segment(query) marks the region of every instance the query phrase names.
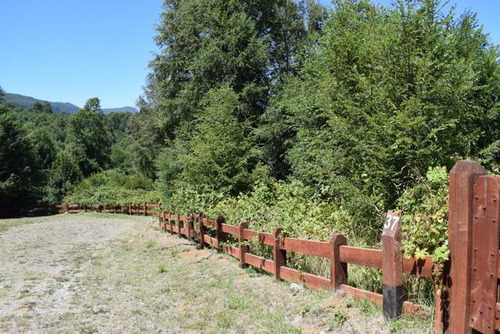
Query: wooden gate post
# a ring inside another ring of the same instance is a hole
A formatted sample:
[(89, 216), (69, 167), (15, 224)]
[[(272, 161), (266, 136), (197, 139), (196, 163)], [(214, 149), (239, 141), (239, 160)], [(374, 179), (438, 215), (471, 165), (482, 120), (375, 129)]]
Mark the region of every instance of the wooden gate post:
[(401, 232), (400, 217), (399, 213), (389, 212), (386, 217), (382, 235), (382, 263), (383, 285), (383, 312), (386, 319), (392, 319), (400, 317), (403, 312), (404, 295), (403, 280), (403, 261), (401, 247)]
[(450, 257), (448, 277), (448, 294), (449, 302), (447, 310), (443, 310), (442, 323), (444, 332), (455, 334), (466, 333), (470, 333), (469, 320), (470, 293), (472, 238), (473, 199), (473, 188), (476, 181), (480, 175), (487, 174), (486, 170), (479, 164), (475, 162), (466, 160), (461, 160), (452, 169), (450, 173), (449, 196), (448, 246), (450, 250)]

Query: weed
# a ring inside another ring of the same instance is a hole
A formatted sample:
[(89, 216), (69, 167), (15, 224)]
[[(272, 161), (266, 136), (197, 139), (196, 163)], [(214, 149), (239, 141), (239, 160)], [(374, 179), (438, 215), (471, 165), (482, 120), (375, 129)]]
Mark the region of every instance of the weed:
[(340, 325), (342, 325), (348, 320), (347, 316), (340, 312), (336, 313), (335, 313), (333, 317), (334, 322)]
[(156, 242), (154, 241), (150, 241), (152, 240), (148, 241), (147, 241), (145, 245), (146, 245), (146, 248), (152, 248), (156, 246)]
[(158, 265), (158, 268), (157, 272), (160, 273), (166, 273), (167, 271), (167, 269), (165, 265), (160, 265), (159, 267)]
[(240, 298), (236, 296), (230, 296), (227, 301), (227, 307), (230, 309), (239, 310), (243, 309), (248, 308), (251, 303), (249, 300)]

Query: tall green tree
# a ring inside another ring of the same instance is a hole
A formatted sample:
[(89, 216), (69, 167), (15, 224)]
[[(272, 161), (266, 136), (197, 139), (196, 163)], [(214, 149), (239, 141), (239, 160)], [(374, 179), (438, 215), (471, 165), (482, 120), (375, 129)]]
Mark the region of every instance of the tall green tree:
[(83, 176), (87, 176), (107, 168), (110, 161), (111, 139), (104, 122), (105, 116), (99, 112), (98, 103), (98, 99), (89, 99), (86, 104), (87, 108), (81, 110), (71, 116), (68, 126), (68, 144), (71, 149), (70, 151), (75, 157)]
[(83, 108), (83, 110), (94, 112), (101, 112), (101, 108), (100, 99), (97, 97), (93, 97), (89, 99), (88, 99), (85, 104)]
[(200, 186), (225, 192), (233, 196), (250, 189), (253, 182), (252, 174), (258, 157), (258, 152), (247, 135), (249, 131), (249, 122), (238, 122), (239, 109), (243, 107), (236, 93), (226, 85), (210, 91), (204, 101), (204, 112), (198, 117), (194, 132), (187, 144), (189, 149), (179, 154), (178, 159), (182, 167), (181, 180), (194, 186)]
[(41, 177), (36, 162), (33, 152), (33, 148), (30, 144), (21, 128), (15, 124), (11, 116), (7, 114), (5, 115), (0, 115), (0, 207), (19, 206), (33, 204), (39, 197)]
[(444, 15), (440, 13), (441, 4), (438, 0), (398, 1), (394, 9), (388, 10), (366, 1), (336, 0), (331, 18), (325, 23), (323, 35), (312, 51), (298, 77), (289, 79), (285, 89), (270, 111), (279, 114), (268, 119), (281, 121), (279, 126), (296, 133), (290, 144), (287, 157), (295, 177), (318, 188), (331, 188), (332, 195), (348, 197), (356, 193), (365, 194), (374, 208), (383, 211), (392, 205), (400, 192), (424, 175), (430, 166), (451, 166), (459, 158), (473, 157), (497, 139), (488, 124), (498, 121), (498, 113), (493, 112), (499, 96), (499, 53), (479, 27), (475, 15), (467, 13), (457, 18), (452, 11)]

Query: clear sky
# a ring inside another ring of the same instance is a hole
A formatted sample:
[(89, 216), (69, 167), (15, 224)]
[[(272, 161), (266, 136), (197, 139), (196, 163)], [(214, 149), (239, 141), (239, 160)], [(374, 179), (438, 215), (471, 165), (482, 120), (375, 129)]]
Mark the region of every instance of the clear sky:
[[(159, 15), (162, 9), (162, 0), (0, 0), (0, 85), (7, 92), (17, 93), (51, 101), (68, 102), (82, 106), (88, 97), (98, 96), (104, 108), (134, 105), (137, 98), (141, 93), (148, 72), (147, 65), (156, 49), (153, 39), (155, 33), (154, 26), (159, 20)], [(500, 21), (497, 17), (500, 12), (500, 0), (456, 0), (459, 14), (467, 8), (478, 13), (480, 21), (495, 43), (500, 44)], [(384, 4), (390, 4), (392, 0), (377, 0)], [(321, 0), (322, 3), (330, 3), (326, 0)]]

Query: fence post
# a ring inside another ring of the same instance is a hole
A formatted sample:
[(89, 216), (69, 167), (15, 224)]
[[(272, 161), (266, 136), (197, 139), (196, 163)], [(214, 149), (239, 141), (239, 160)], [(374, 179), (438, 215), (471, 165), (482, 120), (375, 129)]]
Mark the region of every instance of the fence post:
[(204, 247), (204, 243), (205, 225), (204, 227), (203, 222), (204, 215), (203, 213), (199, 213), (198, 218), (199, 222), (200, 238), (200, 249), (203, 249)]
[(348, 272), (347, 263), (340, 262), (340, 246), (348, 244), (346, 238), (341, 234), (337, 233), (333, 233), (330, 241), (332, 253), (331, 260), (330, 259), (331, 271), (330, 286), (333, 291), (338, 290), (341, 284), (347, 284), (348, 276)]
[(243, 235), (243, 230), (247, 228), (249, 223), (245, 222), (240, 222), (239, 226), (238, 227), (238, 239), (239, 243), (240, 261), (240, 268), (244, 269), (248, 267), (248, 264), (246, 264), (245, 259), (245, 253), (247, 253), (249, 249), (249, 247), (243, 244), (245, 241)]
[(147, 212), (147, 203), (143, 203), (144, 209), (144, 214), (146, 217), (148, 213)]
[(191, 235), (194, 225), (194, 215), (190, 215), (189, 217), (188, 215), (187, 228), (187, 236), (190, 241), (192, 239)]
[(178, 233), (178, 237), (181, 238), (182, 236), (182, 232), (183, 224), (180, 219), (181, 214), (177, 214), (177, 223)]
[[(470, 333), (469, 320), (470, 290), (471, 270), (472, 230), (473, 202), (473, 187), (478, 177), (487, 173), (485, 169), (479, 164), (475, 162), (466, 160), (462, 160), (455, 164), (450, 173), (449, 196), (448, 246), (450, 250), (450, 255), (449, 268), (447, 282), (449, 282), (448, 293), (449, 302), (448, 309), (443, 311), (442, 318), (442, 326), (445, 331), (451, 333)], [(448, 304), (444, 301), (443, 305)]]
[(216, 221), (216, 237), (218, 245), (217, 249), (220, 251), (222, 250), (222, 242), (223, 244), (226, 240), (225, 241), (225, 236), (223, 232), (223, 224), (225, 224), (225, 218), (221, 216), (219, 216)]
[(171, 212), (169, 212), (168, 215), (168, 220), (170, 228), (170, 233), (172, 234), (174, 233), (173, 228), (173, 221)]
[(471, 290), (470, 316), (469, 314), (470, 327), (482, 333), (492, 333), (496, 330), (497, 314), (496, 308), (498, 283), (497, 275), (499, 244), (500, 194), (500, 176), (489, 176), (481, 176), (477, 181), (474, 188), (474, 217), (472, 225), (472, 245), (473, 247), (471, 265), (473, 269), (471, 273)]
[(382, 236), (382, 260), (383, 282), (383, 311), (386, 319), (393, 319), (402, 316), (404, 299), (403, 276), (403, 262), (401, 248), (401, 232), (400, 217), (399, 213), (388, 213), (385, 220)]
[(279, 236), (282, 231), (282, 227), (279, 227), (274, 230), (273, 234), (274, 238), (273, 257), (274, 262), (275, 276), (276, 280), (280, 280), (280, 270), (281, 266), (286, 266), (286, 251), (281, 249), (281, 240)]

